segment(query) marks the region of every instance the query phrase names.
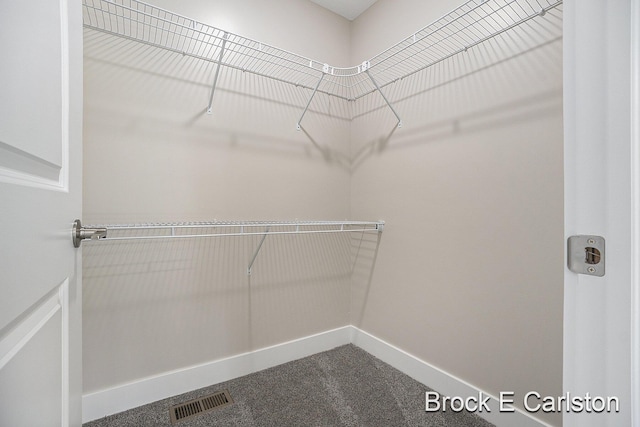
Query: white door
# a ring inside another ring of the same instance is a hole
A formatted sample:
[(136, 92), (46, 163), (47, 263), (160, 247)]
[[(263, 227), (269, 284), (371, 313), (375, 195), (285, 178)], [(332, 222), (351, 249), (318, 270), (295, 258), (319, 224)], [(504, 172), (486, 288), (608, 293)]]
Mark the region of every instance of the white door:
[(640, 0), (565, 0), (564, 7), (565, 223), (566, 237), (578, 234), (600, 235), (606, 239), (604, 259), (606, 272), (603, 278), (565, 271), (564, 351), (564, 392), (585, 400), (588, 392), (590, 397), (616, 398), (620, 406), (611, 405), (611, 412), (594, 413), (601, 405), (588, 410), (572, 410), (563, 414), (563, 427), (640, 426), (639, 361), (640, 356), (638, 336), (640, 252), (638, 235), (640, 228), (640, 197), (637, 186), (640, 169)]
[(0, 286), (2, 293), (0, 300), (0, 426), (20, 427), (81, 425), (81, 254), (71, 243), (72, 221), (81, 215), (82, 24), (80, 2), (72, 0), (31, 0), (27, 2), (1, 0), (0, 5)]

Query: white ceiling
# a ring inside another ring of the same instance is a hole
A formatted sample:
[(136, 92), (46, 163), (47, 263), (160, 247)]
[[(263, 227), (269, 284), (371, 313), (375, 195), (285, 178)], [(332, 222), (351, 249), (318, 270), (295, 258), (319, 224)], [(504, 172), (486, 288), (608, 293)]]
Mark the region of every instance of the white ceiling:
[(375, 3), (378, 0), (310, 0), (313, 2), (342, 16), (351, 21), (358, 17), (362, 13)]

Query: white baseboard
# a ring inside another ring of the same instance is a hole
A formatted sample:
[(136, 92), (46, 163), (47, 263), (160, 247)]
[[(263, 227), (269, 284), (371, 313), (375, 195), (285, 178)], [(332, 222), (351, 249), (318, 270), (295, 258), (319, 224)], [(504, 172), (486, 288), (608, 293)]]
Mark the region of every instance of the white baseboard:
[(490, 412), (484, 411), (477, 415), (499, 427), (551, 427), (550, 425), (515, 407), (515, 412), (500, 412), (498, 399), (466, 382), (438, 368), (433, 366), (402, 350), (370, 334), (352, 326), (351, 342), (355, 345), (414, 379), (445, 396), (458, 396), (463, 397), (478, 396), (481, 391), (484, 396), (491, 396), (489, 403)]
[(137, 381), (83, 395), (82, 401), (83, 415), (83, 423), (183, 393), (243, 376), (255, 372), (335, 348), (350, 343), (351, 326), (343, 327), (299, 339), (199, 365), (164, 373), (156, 376), (141, 379)]
[[(200, 388), (237, 378), (255, 372), (305, 357), (343, 345), (352, 343), (393, 367), (446, 396), (477, 396), (481, 391), (485, 396), (489, 394), (415, 357), (396, 347), (353, 326), (347, 326), (235, 356), (165, 373), (108, 389), (83, 395), (83, 422), (88, 422), (96, 419)], [(492, 396), (489, 405), (490, 411), (477, 414), (499, 427), (550, 427), (549, 425), (527, 413), (516, 408), (516, 412), (510, 413), (499, 412), (498, 399)]]

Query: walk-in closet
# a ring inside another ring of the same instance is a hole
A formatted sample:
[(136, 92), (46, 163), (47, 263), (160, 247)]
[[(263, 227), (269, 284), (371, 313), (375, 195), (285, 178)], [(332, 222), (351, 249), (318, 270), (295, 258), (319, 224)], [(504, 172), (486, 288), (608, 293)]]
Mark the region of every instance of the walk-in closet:
[[(0, 227), (0, 272), (6, 297), (0, 304), (0, 425), (14, 426), (268, 426), (595, 426), (591, 411), (614, 422), (631, 420), (634, 353), (634, 313), (633, 262), (632, 202), (635, 187), (624, 184), (640, 164), (626, 145), (640, 128), (631, 111), (640, 111), (640, 50), (630, 33), (640, 33), (640, 15), (633, 0), (268, 0), (32, 0), (25, 7), (7, 1), (0, 6), (0, 47), (10, 58), (1, 68), (0, 115)], [(571, 395), (583, 405), (581, 412), (569, 405)]]
[[(496, 397), (501, 390), (562, 394), (562, 252), (563, 248), (562, 111), (562, 1), (550, 0), (490, 0), (413, 2), (379, 1), (352, 22), (310, 1), (195, 2), (115, 0), (84, 0), (84, 224), (106, 229), (106, 238), (83, 242), (83, 342), (85, 419), (100, 417), (348, 343), (386, 342)], [(215, 369), (217, 361), (242, 357), (241, 365)], [(540, 419), (559, 426), (559, 414), (540, 414)], [(263, 355), (271, 347), (283, 354)]]

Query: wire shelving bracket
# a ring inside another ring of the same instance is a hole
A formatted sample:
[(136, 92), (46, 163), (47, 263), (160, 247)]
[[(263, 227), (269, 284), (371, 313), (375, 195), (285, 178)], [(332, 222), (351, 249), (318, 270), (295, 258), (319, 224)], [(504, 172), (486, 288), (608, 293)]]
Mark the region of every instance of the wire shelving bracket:
[[(368, 61), (367, 63), (367, 68), (365, 68), (365, 72), (375, 87), (376, 89), (380, 94), (385, 102), (391, 110), (397, 119), (398, 121), (397, 126), (398, 128), (402, 127), (402, 121), (400, 117), (381, 89), (378, 84), (370, 73), (368, 68), (369, 68)], [(365, 66), (365, 64), (363, 64), (363, 69)]]
[(211, 90), (209, 100), (207, 111), (208, 114), (212, 114), (212, 107), (213, 99), (218, 79), (224, 53), (226, 45), (228, 38), (228, 33), (223, 34), (223, 40), (217, 62), (217, 65)]
[[(301, 129), (301, 123), (311, 103), (313, 98), (317, 92), (320, 85), (324, 78), (326, 74), (327, 73), (323, 71), (323, 72), (314, 89), (300, 117), (297, 122), (296, 127), (296, 128), (299, 132)], [(328, 69), (328, 65), (325, 64), (326, 68), (327, 69)]]
[(269, 232), (270, 227), (267, 227), (263, 236), (258, 245), (250, 262), (247, 269), (247, 275), (251, 276), (253, 265), (256, 259)]

